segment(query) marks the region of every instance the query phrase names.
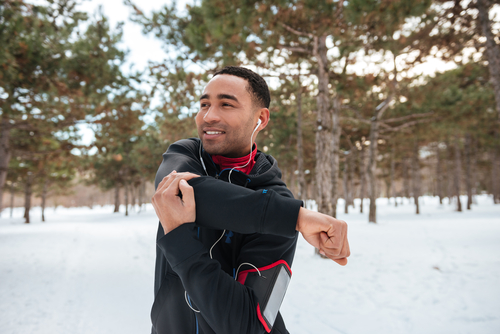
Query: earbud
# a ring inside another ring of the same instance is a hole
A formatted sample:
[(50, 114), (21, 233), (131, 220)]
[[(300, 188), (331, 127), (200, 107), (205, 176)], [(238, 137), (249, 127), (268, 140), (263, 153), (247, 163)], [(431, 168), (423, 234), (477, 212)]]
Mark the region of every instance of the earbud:
[(262, 121), (263, 120), (259, 119), (255, 128), (254, 131), (259, 127), (262, 122)]

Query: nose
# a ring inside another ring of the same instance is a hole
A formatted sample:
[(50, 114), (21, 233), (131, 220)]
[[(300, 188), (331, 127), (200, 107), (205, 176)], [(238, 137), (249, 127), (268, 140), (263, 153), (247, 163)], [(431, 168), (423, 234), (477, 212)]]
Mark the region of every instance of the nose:
[(216, 106), (210, 106), (207, 111), (203, 117), (204, 122), (211, 124), (212, 123), (216, 123), (220, 121), (220, 118), (219, 113)]

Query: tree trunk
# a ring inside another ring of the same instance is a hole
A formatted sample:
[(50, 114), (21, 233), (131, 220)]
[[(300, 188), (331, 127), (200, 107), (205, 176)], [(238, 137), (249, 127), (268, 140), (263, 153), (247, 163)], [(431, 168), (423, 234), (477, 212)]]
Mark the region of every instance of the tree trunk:
[(10, 189), (10, 218), (12, 218), (13, 217), (14, 201), (15, 194), (15, 190), (14, 186), (15, 186), (14, 182), (11, 182)]
[(499, 178), (500, 172), (500, 156), (498, 147), (494, 147), (492, 152), (491, 163), (492, 163), (491, 170), (491, 180), (493, 200), (495, 204), (500, 204), (500, 182)]
[(26, 177), (25, 192), (25, 214), (24, 212), (25, 223), (30, 223), (30, 212), (31, 206), (32, 186), (32, 180), (33, 176), (31, 172), (28, 172)]
[(114, 213), (120, 212), (119, 211), (120, 203), (119, 190), (119, 186), (117, 183), (115, 187), (114, 202)]
[(478, 183), (477, 180), (477, 170), (478, 172), (477, 163), (478, 150), (477, 143), (477, 139), (474, 137), (472, 137), (471, 150), (471, 152), (473, 152), (471, 156), (472, 180), (472, 186), (473, 204), (477, 204), (476, 198), (477, 192)]
[(413, 179), (412, 183), (413, 187), (412, 191), (413, 193), (414, 203), (416, 207), (416, 214), (420, 214), (419, 204), (420, 188), (420, 171), (419, 152), (419, 148), (418, 141), (414, 140), (412, 160), (412, 175)]
[[(488, 62), (488, 66), (490, 75), (490, 81), (493, 87), (495, 97), (497, 116), (498, 114), (498, 122), (495, 136), (497, 140), (498, 138), (500, 130), (500, 47), (496, 44), (495, 37), (493, 34), (489, 17), (489, 9), (487, 0), (478, 0), (477, 3), (479, 24), (483, 34), (486, 39), (486, 54)], [(495, 148), (492, 164), (492, 183), (494, 203), (500, 203), (500, 186), (497, 178), (500, 167), (500, 155), (497, 148)]]
[(410, 183), (409, 178), (410, 180), (409, 171), (408, 162), (406, 158), (404, 158), (403, 161), (403, 188), (404, 197), (408, 198), (409, 200), (410, 196)]
[(146, 183), (144, 179), (142, 179), (141, 182), (141, 192), (140, 199), (141, 211), (142, 211), (143, 206), (145, 211), (146, 209), (145, 201), (146, 191)]
[(125, 182), (124, 185), (124, 191), (125, 209), (125, 216), (128, 216), (129, 212), (128, 210), (129, 204), (129, 191), (130, 185)]
[(439, 198), (439, 203), (442, 204), (443, 195), (442, 192), (442, 180), (443, 176), (441, 172), (441, 159), (440, 155), (439, 144), (437, 144), (436, 147), (436, 191), (437, 195)]
[(369, 223), (376, 223), (376, 200), (377, 196), (376, 177), (375, 173), (376, 173), (377, 144), (378, 138), (378, 122), (376, 118), (371, 120), (370, 136), (369, 157), (367, 169), (369, 189), (370, 202), (369, 211)]
[(298, 175), (298, 198), (304, 201), (306, 200), (306, 187), (304, 166), (303, 149), (302, 121), (302, 88), (300, 76), (297, 76), (297, 80), (299, 87), (297, 93), (297, 153)]
[(363, 141), (361, 144), (361, 150), (359, 156), (359, 162), (360, 184), (360, 213), (363, 213), (363, 202), (366, 195), (366, 174), (365, 163), (366, 149)]
[(472, 198), (472, 181), (471, 160), (471, 154), (472, 156), (471, 147), (471, 136), (470, 134), (466, 134), (465, 141), (465, 151), (466, 173), (466, 179), (467, 201), (467, 210), (471, 210), (471, 206), (473, 201)]
[(344, 165), (343, 176), (343, 181), (342, 186), (343, 184), (344, 198), (344, 213), (347, 214), (348, 214), (349, 199), (348, 182), (348, 173), (347, 168), (348, 170), (347, 161), (347, 155), (346, 158)]
[(349, 197), (349, 205), (351, 205), (353, 209), (355, 208), (354, 201), (355, 196), (354, 179), (354, 169), (355, 159), (356, 149), (355, 147), (351, 147), (350, 152), (348, 157), (349, 161), (349, 165), (348, 163), (349, 169), (348, 189)]
[(340, 159), (339, 155), (340, 141), (341, 132), (340, 119), (340, 115), (341, 103), (339, 98), (335, 97), (333, 101), (333, 119), (332, 123), (333, 131), (333, 137), (334, 141), (332, 145), (333, 146), (332, 161), (332, 200), (333, 201), (332, 205), (333, 217), (336, 217), (337, 202), (339, 197), (338, 190), (339, 177), (340, 167)]
[(131, 194), (131, 211), (135, 212), (136, 211), (137, 197), (138, 191), (138, 187), (134, 185), (132, 185), (130, 186)]
[(454, 191), (457, 201), (457, 210), (458, 212), (462, 212), (462, 207), (460, 199), (460, 192), (461, 170), (461, 160), (459, 144), (459, 140), (458, 136), (455, 136), (454, 146), (455, 152), (455, 160), (454, 185)]
[(48, 190), (48, 182), (49, 184), (48, 178), (45, 178), (42, 191), (42, 200), (41, 204), (42, 222), (45, 222), (45, 217), (44, 212), (45, 214), (46, 201)]
[(8, 120), (1, 116), (0, 123), (0, 213), (2, 212), (3, 206), (3, 191), (6, 180), (9, 162), (11, 157), (10, 142), (10, 125), (8, 122)]
[(316, 164), (315, 168), (317, 195), (318, 211), (331, 216), (335, 216), (332, 194), (334, 185), (332, 181), (334, 180), (332, 169), (333, 167), (334, 135), (332, 127), (333, 123), (333, 119), (330, 104), (330, 96), (328, 87), (329, 79), (328, 74), (327, 57), (326, 36), (314, 37), (314, 55), (318, 63), (318, 78), (317, 113), (316, 136)]
[(390, 185), (388, 188), (388, 198), (392, 197), (391, 196), (391, 194), (394, 198), (394, 204), (396, 208), (397, 206), (397, 202), (395, 190), (395, 181), (394, 183), (395, 177), (395, 146), (393, 143), (391, 150), (391, 157), (390, 176)]
[[(489, 9), (487, 0), (477, 0), (478, 16), (479, 23), (483, 34), (486, 39), (486, 54), (488, 62), (488, 66), (490, 75), (490, 80), (493, 86), (496, 104), (496, 109), (498, 117), (498, 121), (500, 126), (500, 47), (496, 44), (494, 35), (493, 34), (489, 17)], [(496, 131), (500, 131), (498, 127)]]
[(449, 201), (448, 204), (451, 205), (453, 201), (454, 193), (454, 183), (453, 179), (454, 175), (453, 160), (453, 150), (449, 141), (447, 139), (446, 143), (448, 155), (447, 160), (447, 196)]

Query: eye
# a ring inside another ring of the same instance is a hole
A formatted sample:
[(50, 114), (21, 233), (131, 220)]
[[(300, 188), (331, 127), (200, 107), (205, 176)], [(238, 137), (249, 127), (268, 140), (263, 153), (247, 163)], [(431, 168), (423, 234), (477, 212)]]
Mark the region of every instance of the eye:
[(223, 105), (221, 106), (228, 107), (233, 107), (232, 104), (230, 104), (225, 102), (221, 104)]

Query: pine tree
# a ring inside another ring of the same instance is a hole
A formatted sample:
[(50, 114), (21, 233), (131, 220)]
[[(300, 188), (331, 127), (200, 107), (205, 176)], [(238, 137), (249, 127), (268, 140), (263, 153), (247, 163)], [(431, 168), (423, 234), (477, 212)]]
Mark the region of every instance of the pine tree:
[[(20, 0), (6, 0), (0, 6), (1, 17), (0, 24), (0, 85), (2, 92), (0, 107), (2, 113), (0, 123), (0, 200), (13, 153), (12, 148), (18, 146), (19, 137), (11, 135), (15, 131), (24, 131), (28, 133), (36, 133), (41, 138), (57, 138), (54, 134), (73, 130), (76, 123), (85, 120), (108, 94), (110, 88), (121, 80), (119, 65), (123, 61), (124, 53), (115, 47), (121, 37), (121, 31), (112, 32), (106, 18), (100, 13), (96, 22), (89, 22), (87, 15), (75, 9), (76, 2), (71, 0), (52, 1), (44, 5), (32, 5)], [(25, 154), (36, 156), (39, 152), (25, 150)]]

